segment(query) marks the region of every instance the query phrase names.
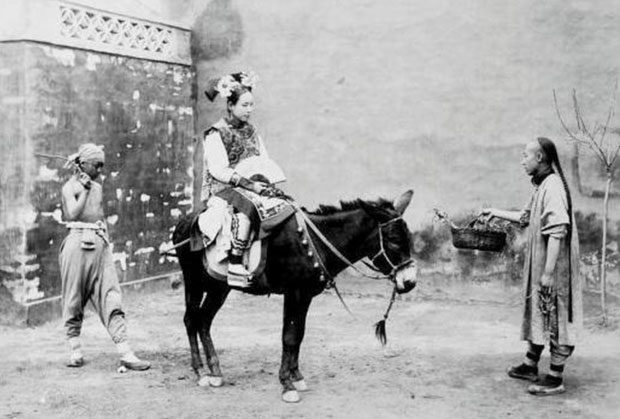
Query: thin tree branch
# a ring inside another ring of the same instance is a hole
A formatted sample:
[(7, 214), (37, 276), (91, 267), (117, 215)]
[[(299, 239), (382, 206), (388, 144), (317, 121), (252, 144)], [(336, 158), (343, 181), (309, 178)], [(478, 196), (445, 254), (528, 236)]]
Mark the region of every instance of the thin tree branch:
[(610, 168), (612, 168), (617, 159), (620, 152), (620, 142), (612, 155), (611, 161), (609, 165)]
[(573, 105), (578, 125), (578, 129), (589, 137), (590, 140), (596, 143), (595, 138), (587, 127), (583, 118), (582, 112), (578, 102), (577, 94), (574, 88), (572, 93)]
[(590, 146), (589, 142), (581, 139), (576, 136), (568, 127), (562, 117), (560, 112), (555, 89), (553, 89), (553, 95), (556, 113), (562, 127), (567, 134), (571, 139), (579, 144)]
[(609, 126), (609, 124), (612, 118), (614, 113), (615, 103), (615, 92), (611, 101), (606, 121), (604, 125), (603, 126), (603, 131), (601, 135), (601, 141), (602, 141), (606, 134), (608, 130)]
[(607, 159), (607, 157), (603, 150), (596, 142), (592, 141), (591, 145), (590, 143), (591, 148), (606, 167), (609, 163)]
[(577, 124), (577, 128), (578, 130), (583, 132), (584, 130), (584, 126), (582, 125), (583, 121), (580, 116), (579, 104), (578, 103), (576, 93), (576, 89), (573, 88), (572, 93), (572, 97), (573, 107)]
[[(601, 149), (591, 136), (587, 136), (587, 140), (583, 140), (579, 138), (569, 129), (561, 115), (558, 104), (556, 91), (553, 88), (553, 95), (556, 113), (561, 125), (570, 138), (580, 144), (587, 145), (601, 161), (604, 165), (608, 163), (603, 152)], [(576, 92), (573, 88), (573, 105), (575, 110), (578, 128), (584, 123), (580, 116), (579, 107), (576, 98)], [(583, 130), (579, 129), (582, 134), (585, 134)]]
[[(605, 129), (603, 133), (601, 141), (603, 141), (603, 139), (608, 130), (609, 124), (614, 113), (616, 101), (616, 97), (618, 84), (618, 80), (616, 78), (612, 95), (610, 99), (609, 111), (607, 120), (605, 125)], [(613, 153), (608, 154), (608, 160), (610, 167), (614, 164), (620, 150), (620, 143), (619, 146)], [(613, 147), (610, 143), (610, 153)]]

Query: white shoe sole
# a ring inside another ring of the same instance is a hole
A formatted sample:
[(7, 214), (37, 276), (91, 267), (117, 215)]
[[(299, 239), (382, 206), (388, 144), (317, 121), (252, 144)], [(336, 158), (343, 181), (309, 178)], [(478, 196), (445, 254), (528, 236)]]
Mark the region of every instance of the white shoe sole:
[(553, 388), (536, 385), (532, 385), (528, 387), (528, 392), (533, 395), (540, 396), (547, 396), (561, 394), (566, 391), (563, 384)]

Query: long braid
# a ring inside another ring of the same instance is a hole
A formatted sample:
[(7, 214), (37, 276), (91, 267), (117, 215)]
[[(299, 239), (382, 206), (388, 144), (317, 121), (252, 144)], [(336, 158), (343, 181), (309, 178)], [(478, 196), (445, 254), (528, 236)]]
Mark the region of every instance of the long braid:
[(570, 283), (572, 282), (572, 261), (571, 248), (573, 224), (573, 215), (572, 198), (568, 184), (568, 183), (562, 169), (555, 144), (549, 139), (544, 137), (539, 137), (537, 140), (546, 158), (551, 165), (557, 172), (562, 182), (567, 200), (569, 223), (567, 236), (569, 263), (569, 322), (572, 322), (573, 313), (572, 310), (572, 288)]
[(568, 233), (570, 238), (572, 227), (572, 198), (569, 187), (561, 166), (555, 144), (551, 140), (544, 137), (540, 137), (537, 139), (546, 158), (551, 165), (557, 172), (562, 181), (567, 200), (569, 220), (569, 229)]

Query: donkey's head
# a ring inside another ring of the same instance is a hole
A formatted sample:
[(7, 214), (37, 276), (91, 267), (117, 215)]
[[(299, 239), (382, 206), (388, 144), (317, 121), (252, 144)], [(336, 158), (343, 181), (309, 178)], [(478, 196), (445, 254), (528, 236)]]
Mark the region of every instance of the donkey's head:
[(413, 194), (413, 190), (408, 190), (392, 202), (387, 201), (375, 203), (371, 202), (362, 202), (362, 207), (372, 218), (377, 224), (364, 246), (368, 249), (366, 255), (370, 260), (373, 267), (394, 281), (398, 292), (403, 294), (410, 291), (416, 286), (417, 267), (416, 263), (412, 257), (412, 245), (411, 234), (402, 216), (411, 201)]

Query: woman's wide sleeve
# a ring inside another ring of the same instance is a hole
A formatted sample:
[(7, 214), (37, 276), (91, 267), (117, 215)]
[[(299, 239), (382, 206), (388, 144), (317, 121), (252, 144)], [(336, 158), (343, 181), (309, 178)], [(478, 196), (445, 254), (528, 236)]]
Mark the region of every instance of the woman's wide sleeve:
[(213, 130), (205, 136), (204, 143), (204, 155), (205, 169), (217, 180), (224, 183), (229, 183), (234, 172), (230, 165), (225, 147), (217, 130)]

